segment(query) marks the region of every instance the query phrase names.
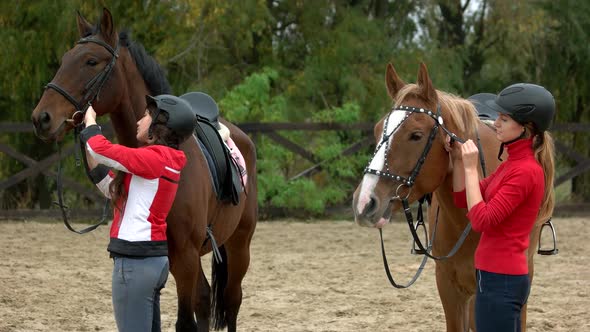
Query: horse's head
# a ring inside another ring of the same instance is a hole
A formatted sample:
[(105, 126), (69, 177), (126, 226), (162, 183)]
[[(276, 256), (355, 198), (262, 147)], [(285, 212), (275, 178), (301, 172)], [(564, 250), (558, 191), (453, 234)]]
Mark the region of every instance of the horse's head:
[[(471, 107), (458, 98), (436, 90), (430, 79), (425, 65), (421, 64), (416, 84), (407, 84), (399, 78), (393, 66), (388, 64), (386, 74), (386, 84), (389, 96), (395, 101), (393, 109), (375, 125), (374, 132), (377, 145), (374, 156), (365, 170), (364, 177), (354, 193), (353, 202), (353, 210), (355, 214), (355, 220), (359, 225), (380, 227), (389, 222), (392, 213), (402, 207), (401, 200), (405, 198), (410, 203), (435, 190), (443, 181), (447, 175), (449, 167), (449, 156), (444, 147), (445, 129), (455, 133), (465, 129), (460, 115), (454, 115), (450, 108), (457, 107), (456, 103), (465, 103), (460, 107)], [(461, 123), (461, 128), (457, 128), (457, 123)]]
[(63, 55), (61, 65), (53, 79), (47, 86), (38, 104), (33, 111), (31, 116), (37, 136), (46, 141), (61, 140), (65, 133), (83, 120), (83, 114), (91, 102), (98, 115), (104, 114), (110, 110), (105, 105), (117, 105), (123, 88), (123, 75), (117, 62), (118, 54), (118, 38), (113, 23), (111, 13), (105, 8), (99, 25), (95, 27), (90, 24), (78, 13), (77, 21), (80, 39), (77, 44)]

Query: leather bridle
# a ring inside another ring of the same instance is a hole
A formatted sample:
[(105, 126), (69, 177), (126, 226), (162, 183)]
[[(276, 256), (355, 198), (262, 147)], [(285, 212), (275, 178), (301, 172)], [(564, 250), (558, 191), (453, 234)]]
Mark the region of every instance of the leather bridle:
[(119, 48), (118, 41), (114, 49), (107, 43), (102, 40), (90, 36), (80, 39), (76, 44), (94, 43), (103, 47), (112, 54), (112, 58), (102, 71), (97, 74), (85, 84), (83, 92), (83, 97), (78, 101), (68, 92), (57, 84), (53, 82), (48, 83), (45, 87), (45, 89), (52, 89), (60, 94), (73, 105), (76, 111), (72, 115), (71, 119), (65, 120), (76, 126), (82, 123), (85, 113), (88, 108), (94, 101), (99, 99), (99, 95), (102, 88), (110, 76), (111, 73), (114, 68), (116, 61), (119, 56), (118, 52)]
[[(427, 258), (431, 258), (435, 260), (444, 260), (450, 258), (459, 250), (471, 229), (471, 223), (468, 223), (462, 234), (448, 254), (444, 256), (435, 256), (431, 254), (432, 246), (436, 230), (436, 226), (435, 227), (432, 238), (425, 248), (416, 231), (417, 227), (421, 225), (425, 228), (422, 218), (422, 208), (423, 198), (420, 199), (418, 218), (416, 227), (414, 221), (408, 200), (411, 190), (433, 144), (439, 128), (443, 130), (453, 140), (463, 143), (466, 142), (460, 138), (445, 127), (443, 119), (441, 115), (441, 107), (438, 103), (436, 113), (427, 109), (401, 105), (392, 109), (385, 120), (383, 130), (383, 138), (377, 145), (375, 152), (368, 165), (364, 170), (364, 174), (371, 174), (400, 183), (397, 187), (393, 197), (390, 198), (388, 207), (385, 210), (390, 209), (393, 201), (400, 200), (402, 204), (407, 222), (415, 244), (419, 247), (418, 253), (425, 255), (415, 275), (408, 284), (402, 285), (396, 283), (393, 279), (390, 272), (387, 261), (383, 242), (382, 229), (379, 229), (381, 241), (381, 246), (384, 265), (388, 279), (393, 286), (397, 288), (407, 288), (415, 282), (422, 271)], [(390, 138), (409, 116), (415, 113), (427, 115), (434, 120), (434, 124), (428, 137), (427, 143), (422, 152), (409, 176), (402, 176), (391, 171), (387, 160), (387, 156), (390, 150)], [(400, 123), (387, 135), (387, 129), (390, 116), (395, 111), (402, 111), (407, 113)], [(384, 169), (380, 170), (369, 168), (372, 161), (377, 155), (383, 145), (384, 147)], [(408, 187), (407, 193), (402, 195), (401, 188)], [(438, 210), (437, 213), (435, 225), (438, 224)], [(480, 147), (480, 160), (483, 156)]]
[[(404, 185), (411, 189), (420, 171), (431, 148), (439, 127), (449, 135), (454, 140), (464, 143), (464, 141), (451, 132), (444, 126), (444, 122), (440, 113), (441, 109), (438, 103), (436, 114), (430, 110), (408, 106), (399, 106), (391, 110), (384, 123), (383, 132), (383, 137), (381, 141), (377, 146), (373, 158), (370, 160), (369, 165), (372, 160), (377, 154), (382, 146), (385, 145), (384, 153), (386, 157), (391, 147), (389, 145), (390, 138), (409, 116), (415, 113), (425, 114), (434, 119), (435, 123), (431, 130), (427, 143), (422, 153), (413, 169), (408, 177), (394, 174), (390, 169), (388, 163), (387, 158), (385, 158), (384, 170), (379, 170), (373, 169), (368, 166), (365, 168), (364, 173), (372, 174), (401, 182), (400, 186)], [(406, 116), (400, 122), (397, 127), (392, 130), (390, 134), (386, 134), (390, 116), (393, 111), (402, 111), (407, 112)], [(396, 196), (398, 191), (400, 187), (396, 191)]]
[[(73, 114), (71, 118), (64, 121), (73, 124), (75, 133), (80, 129), (78, 129), (82, 123), (87, 110), (95, 100), (99, 100), (99, 95), (103, 86), (109, 78), (113, 70), (118, 56), (119, 45), (117, 41), (114, 50), (110, 45), (103, 41), (94, 37), (90, 36), (79, 40), (76, 44), (94, 43), (104, 47), (108, 51), (112, 54), (112, 58), (102, 71), (97, 74), (85, 84), (83, 92), (83, 97), (78, 101), (69, 93), (57, 84), (52, 82), (48, 83), (44, 89), (52, 89), (56, 91), (72, 104), (76, 110)], [(64, 223), (67, 229), (78, 234), (83, 234), (92, 231), (102, 224), (106, 224), (108, 216), (109, 199), (105, 199), (101, 220), (90, 226), (79, 231), (73, 228), (69, 222), (67, 215), (68, 206), (64, 203), (63, 192), (62, 176), (61, 157), (58, 163), (58, 169), (56, 183), (58, 195), (58, 201), (53, 203), (60, 207)], [(84, 147), (80, 145), (87, 174), (89, 170), (88, 169)], [(59, 152), (61, 156), (61, 149), (58, 144)], [(79, 161), (77, 157), (76, 163), (79, 165)]]

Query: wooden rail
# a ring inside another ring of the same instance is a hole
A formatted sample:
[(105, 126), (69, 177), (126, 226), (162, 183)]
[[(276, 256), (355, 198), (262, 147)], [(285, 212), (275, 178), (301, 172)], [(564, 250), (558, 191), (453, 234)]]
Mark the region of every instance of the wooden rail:
[[(244, 131), (252, 135), (265, 135), (282, 146), (314, 164), (290, 179), (291, 180), (310, 175), (320, 170), (324, 164), (331, 160), (320, 160), (312, 151), (280, 134), (283, 131), (360, 131), (367, 134), (365, 138), (345, 148), (336, 158), (353, 154), (374, 144), (374, 140), (371, 134), (374, 124), (369, 123), (340, 124), (336, 123), (244, 123), (237, 125)], [(76, 147), (73, 143), (63, 148), (61, 154), (55, 153), (41, 160), (36, 160), (20, 152), (5, 144), (0, 143), (0, 152), (24, 164), (26, 168), (0, 181), (0, 191), (5, 190), (29, 178), (34, 177), (41, 173), (51, 177), (56, 177), (56, 172), (50, 169), (55, 163), (73, 154)], [(556, 139), (555, 143), (557, 154), (573, 160), (576, 164), (570, 169), (555, 179), (555, 187), (590, 170), (590, 158), (577, 152), (572, 148)], [(102, 197), (97, 191), (93, 190), (82, 184), (67, 178), (62, 178), (65, 187), (93, 201), (102, 202)], [(29, 123), (0, 122), (0, 134), (34, 133), (33, 126)], [(590, 124), (566, 123), (559, 123), (552, 126), (552, 132), (590, 132)], [(19, 213), (15, 211), (0, 211), (0, 218), (10, 215), (14, 216)], [(112, 131), (108, 123), (102, 126), (108, 136), (112, 136)], [(23, 213), (27, 215), (34, 214), (35, 209)], [(50, 213), (46, 212), (39, 212), (39, 216)]]

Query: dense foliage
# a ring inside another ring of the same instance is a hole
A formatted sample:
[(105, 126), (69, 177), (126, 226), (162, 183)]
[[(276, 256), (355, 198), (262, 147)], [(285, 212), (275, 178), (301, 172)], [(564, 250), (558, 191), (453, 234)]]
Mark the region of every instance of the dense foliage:
[[(292, 0), (255, 0), (233, 1), (194, 0), (143, 1), (104, 1), (104, 5), (111, 11), (118, 29), (127, 29), (165, 68), (174, 92), (205, 91), (218, 100), (223, 116), (236, 123), (251, 122), (329, 122), (340, 123), (373, 122), (383, 115), (390, 103), (383, 82), (386, 63), (392, 62), (404, 80), (414, 81), (419, 62), (426, 62), (436, 88), (465, 96), (484, 91), (495, 92), (512, 82), (529, 81), (547, 86), (558, 99), (560, 122), (588, 122), (589, 64), (590, 3), (564, 0), (529, 1), (459, 0)], [(0, 3), (0, 39), (4, 42), (0, 52), (0, 121), (26, 122), (41, 95), (43, 85), (50, 80), (59, 66), (61, 56), (77, 40), (76, 9), (91, 21), (96, 21), (102, 7), (92, 2), (77, 0), (58, 1), (38, 0), (34, 1), (7, 1)], [(321, 171), (307, 177), (294, 177), (314, 164), (276, 144), (265, 135), (257, 135), (260, 207), (283, 211), (301, 211), (305, 214), (321, 214), (329, 206), (346, 205), (371, 151), (365, 150), (349, 157), (339, 156), (342, 150), (363, 138), (369, 133), (329, 131), (317, 133), (284, 131), (281, 135), (305, 147), (322, 164)], [(0, 193), (2, 208), (49, 206), (54, 184), (40, 175), (36, 180), (23, 182)], [(52, 153), (56, 147), (42, 144), (31, 134), (2, 134), (0, 141), (38, 160)], [(565, 133), (558, 138), (574, 144), (579, 153), (589, 156), (588, 136), (581, 133)], [(23, 169), (24, 165), (0, 153), (0, 177), (5, 178)], [(590, 199), (590, 174), (573, 180), (574, 194), (585, 200)], [(85, 176), (80, 170), (68, 165), (69, 176), (81, 179)]]

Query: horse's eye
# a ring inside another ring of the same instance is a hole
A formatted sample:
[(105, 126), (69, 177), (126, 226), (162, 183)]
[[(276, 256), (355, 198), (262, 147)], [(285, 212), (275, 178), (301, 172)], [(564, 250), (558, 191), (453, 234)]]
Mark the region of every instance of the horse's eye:
[(90, 60), (87, 60), (86, 64), (90, 66), (94, 66), (97, 65), (97, 61), (93, 59), (88, 59)]
[(423, 134), (419, 132), (416, 132), (411, 134), (410, 139), (412, 141), (418, 141), (422, 139), (423, 135)]

